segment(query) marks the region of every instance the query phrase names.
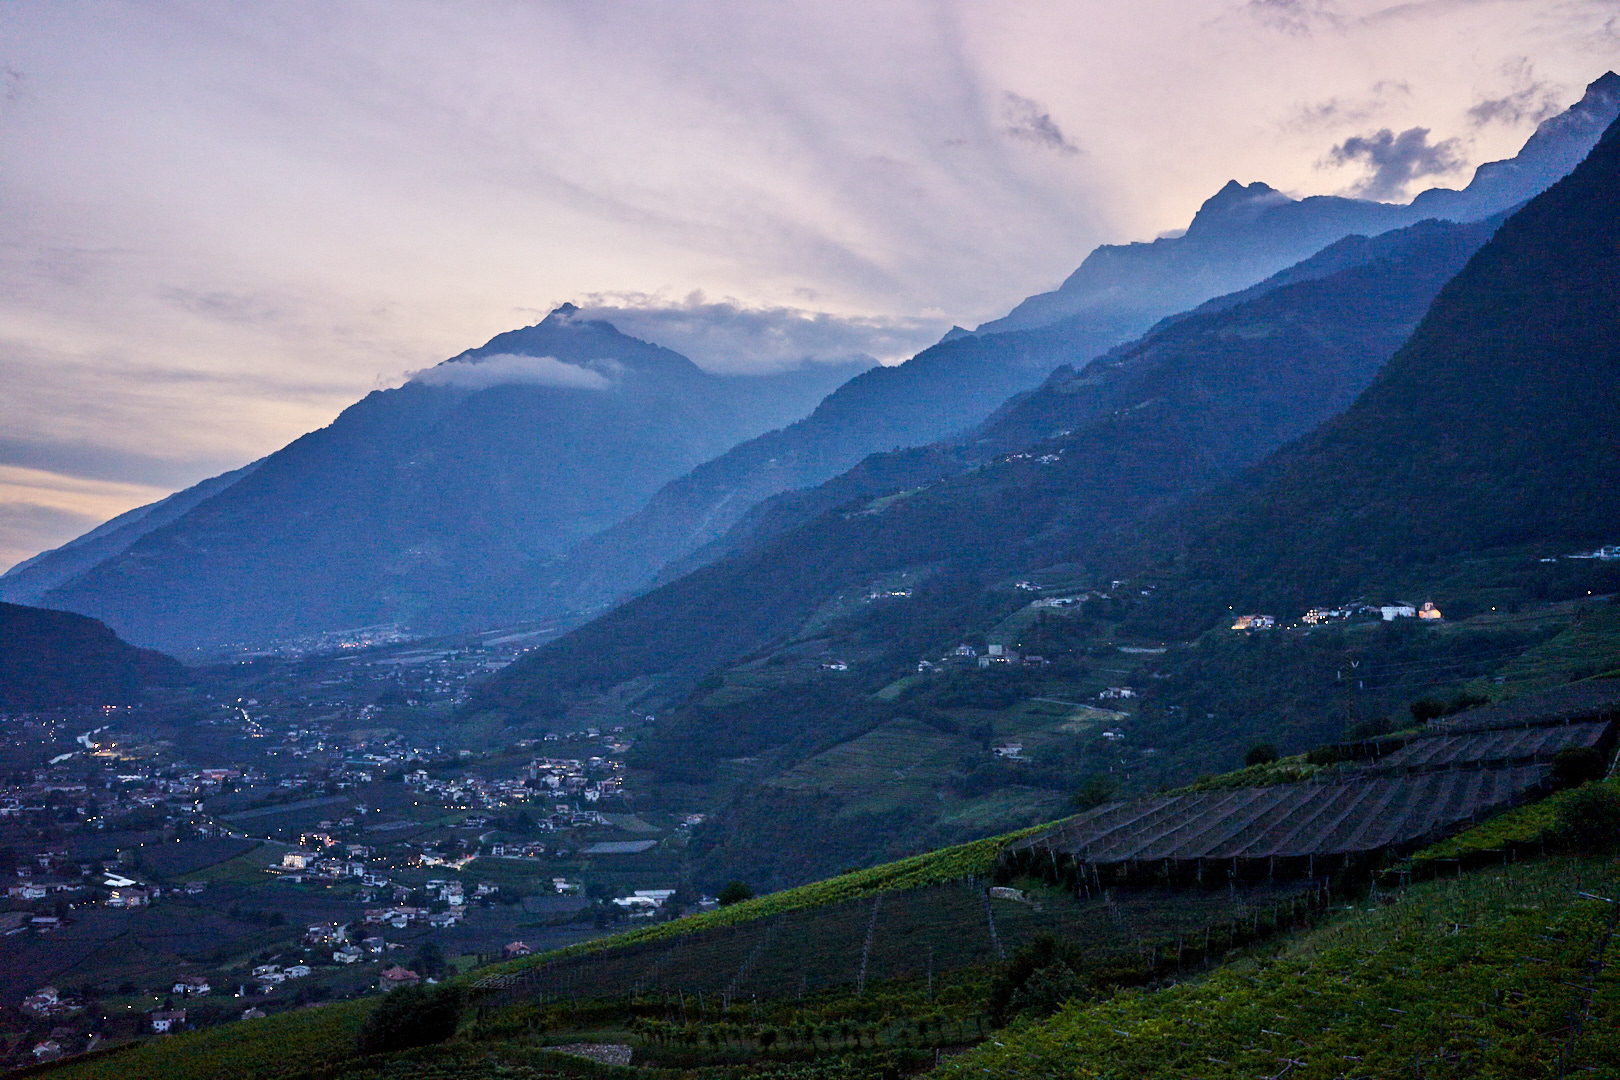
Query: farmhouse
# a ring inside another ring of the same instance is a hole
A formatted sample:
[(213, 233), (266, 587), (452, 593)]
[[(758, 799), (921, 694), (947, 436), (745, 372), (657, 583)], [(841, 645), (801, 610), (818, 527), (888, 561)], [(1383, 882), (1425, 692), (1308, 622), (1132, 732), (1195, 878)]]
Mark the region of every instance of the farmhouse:
[(165, 1011), (155, 1011), (149, 1015), (151, 1028), (155, 1033), (168, 1033), (180, 1030), (184, 1026), (186, 1019), (186, 1009)]
[(420, 976), (415, 972), (396, 965), (383, 970), (379, 977), (378, 987), (385, 993), (404, 986), (414, 986), (420, 984)]
[(182, 975), (174, 983), (172, 989), (173, 994), (185, 996), (202, 996), (211, 993), (211, 987), (206, 977), (199, 975)]

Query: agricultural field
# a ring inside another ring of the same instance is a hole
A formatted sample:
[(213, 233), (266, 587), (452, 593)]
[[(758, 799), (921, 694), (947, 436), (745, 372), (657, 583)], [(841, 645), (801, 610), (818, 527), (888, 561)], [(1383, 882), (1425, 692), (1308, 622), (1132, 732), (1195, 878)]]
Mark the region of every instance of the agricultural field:
[(1620, 976), (1611, 944), (1618, 905), (1592, 897), (1616, 897), (1620, 877), (1612, 860), (1559, 859), (1416, 886), (1390, 906), (1346, 909), (1331, 924), (1293, 940), (1277, 954), (1232, 966), (1208, 977), (1151, 992), (1127, 991), (1100, 1002), (1073, 1002), (1050, 1020), (1016, 1024), (989, 1043), (944, 1065), (941, 1077), (1010, 1078), (1050, 1075), (1120, 1078), (1385, 1077), (1395, 1076), (1531, 1078), (1606, 1074), (1620, 1058)]
[(1224, 860), (1348, 856), (1400, 846), (1457, 826), (1521, 798), (1546, 781), (1548, 766), (1531, 765), (1486, 769), (1450, 769), (1409, 774), (1379, 774), (1335, 782), (1274, 785), (1152, 798), (1097, 808), (1014, 846), (1037, 856), (1049, 853), (1094, 866), (1165, 860)]
[(990, 897), (981, 884), (942, 884), (776, 914), (745, 923), (617, 949), (596, 949), (528, 969), (510, 992), (541, 1002), (555, 997), (706, 994), (728, 1005), (732, 999), (777, 999), (873, 981), (924, 980), (953, 970), (998, 963), (1042, 933), (1087, 943), (1089, 962), (1105, 967), (1121, 961), (1155, 963), (1158, 957), (1205, 955), (1205, 931), (1215, 927), (1228, 936), (1232, 924), (1317, 893), (1318, 882), (1300, 882), (1207, 890), (1119, 889), (1082, 901), (1063, 891), (1026, 884), (1018, 899)]

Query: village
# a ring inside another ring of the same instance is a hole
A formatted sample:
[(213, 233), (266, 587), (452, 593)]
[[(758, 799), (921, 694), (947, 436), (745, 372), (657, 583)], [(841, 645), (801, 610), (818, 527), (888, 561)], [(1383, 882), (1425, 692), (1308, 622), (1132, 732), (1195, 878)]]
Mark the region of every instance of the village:
[[(443, 745), (422, 725), (400, 729), (400, 710), (338, 701), (288, 702), (246, 696), (197, 704), (184, 724), (123, 709), (0, 716), (0, 732), (11, 757), (0, 769), (0, 1031), (10, 1031), (11, 1063), (91, 1050), (105, 1039), (251, 1019), (299, 1004), (388, 990), (609, 931), (623, 920), (666, 918), (714, 906), (712, 898), (678, 896), (669, 858), (654, 850), (686, 835), (678, 817), (656, 826), (637, 816), (623, 761), (634, 740), (623, 725), (591, 726), (572, 734), (544, 734), (481, 750)], [(152, 941), (151, 958), (74, 962), (87, 946), (119, 940)]]

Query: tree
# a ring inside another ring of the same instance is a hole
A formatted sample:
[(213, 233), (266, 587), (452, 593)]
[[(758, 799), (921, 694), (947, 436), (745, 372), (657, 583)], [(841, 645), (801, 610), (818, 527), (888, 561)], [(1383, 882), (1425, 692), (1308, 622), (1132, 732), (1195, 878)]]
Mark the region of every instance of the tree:
[(1620, 791), (1604, 784), (1590, 783), (1572, 793), (1559, 809), (1558, 831), (1565, 841), (1579, 853), (1594, 854), (1612, 851), (1620, 842)]
[(750, 899), (754, 896), (754, 892), (750, 886), (741, 881), (732, 881), (723, 888), (718, 897), (719, 904), (724, 907)]
[(1260, 742), (1253, 745), (1248, 751), (1245, 758), (1245, 766), (1254, 766), (1270, 764), (1278, 760), (1280, 755), (1277, 749), (1271, 742)]
[(1412, 702), (1409, 707), (1413, 719), (1419, 723), (1425, 723), (1443, 716), (1446, 710), (1445, 703), (1431, 697), (1424, 697)]
[(1119, 790), (1119, 785), (1105, 774), (1093, 774), (1071, 796), (1071, 803), (1077, 810), (1089, 810), (1112, 800)]
[(450, 986), (407, 986), (391, 991), (365, 1019), (357, 1035), (357, 1049), (362, 1054), (377, 1054), (443, 1042), (456, 1032), (465, 1001), (462, 988)]
[(439, 943), (430, 939), (422, 942), (417, 949), (412, 961), (413, 968), (425, 976), (437, 976), (445, 967), (445, 958), (443, 950)]

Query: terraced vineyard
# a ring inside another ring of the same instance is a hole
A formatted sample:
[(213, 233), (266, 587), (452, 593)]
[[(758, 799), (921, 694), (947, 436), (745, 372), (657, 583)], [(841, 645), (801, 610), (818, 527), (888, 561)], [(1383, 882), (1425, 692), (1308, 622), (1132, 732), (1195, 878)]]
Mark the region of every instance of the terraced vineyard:
[(1298, 882), (1205, 890), (1116, 889), (1083, 901), (1057, 890), (1042, 890), (1038, 900), (991, 899), (982, 887), (959, 884), (892, 892), (686, 935), (680, 938), (565, 957), (490, 984), (518, 996), (551, 999), (673, 993), (712, 996), (717, 1004), (753, 997), (779, 998), (868, 981), (910, 979), (998, 961), (1041, 932), (1087, 943), (1089, 959), (1101, 966), (1118, 957), (1149, 959), (1159, 949), (1167, 956), (1182, 942), (1190, 952), (1202, 953), (1205, 929), (1253, 919), (1260, 912), (1295, 901), (1318, 888), (1315, 882)]
[(1359, 854), (1403, 844), (1464, 824), (1485, 811), (1511, 802), (1544, 782), (1546, 765), (1370, 776), (1336, 783), (1282, 785), (1157, 798), (1100, 807), (1010, 846), (1009, 852), (1043, 853), (1090, 866), (1162, 861), (1308, 859)]
[(1613, 724), (1605, 719), (1573, 723), (1526, 727), (1458, 728), (1451, 734), (1415, 739), (1403, 747), (1377, 759), (1378, 766), (1391, 767), (1431, 766), (1481, 762), (1524, 762), (1545, 761), (1565, 749), (1598, 748), (1612, 739)]

